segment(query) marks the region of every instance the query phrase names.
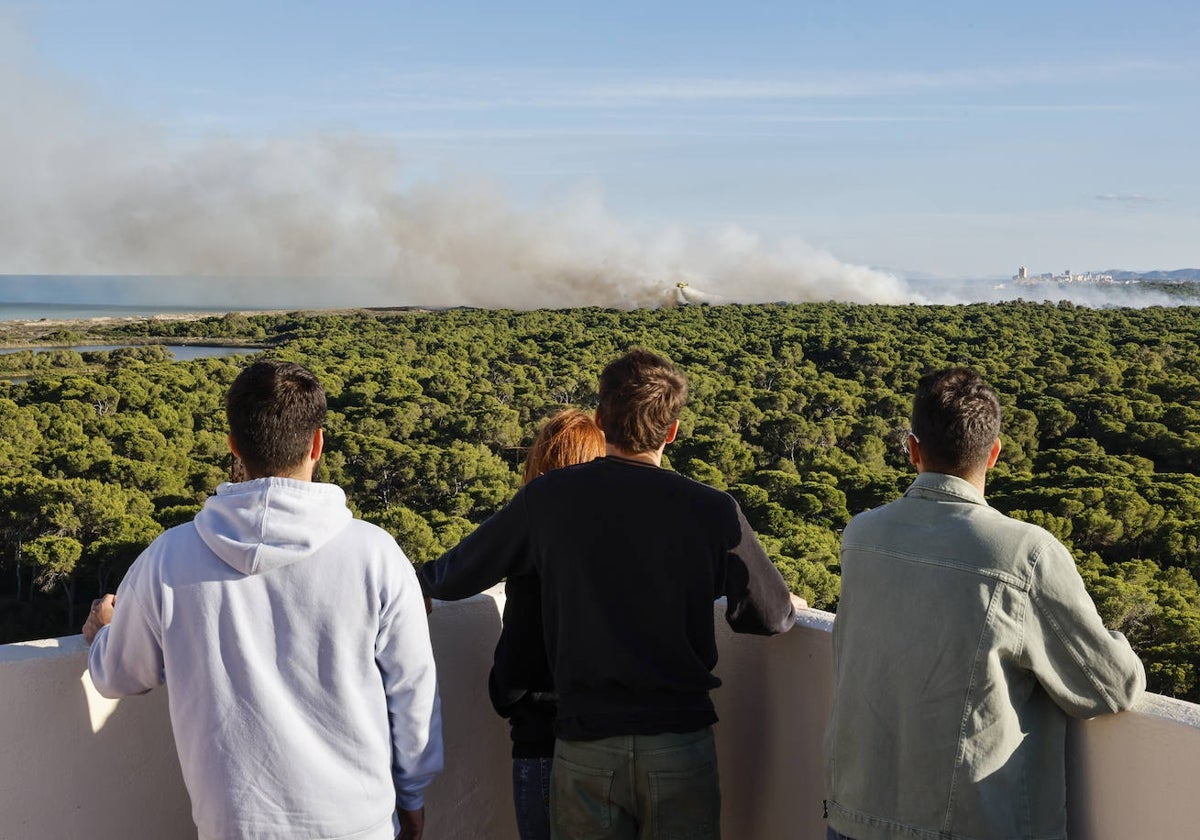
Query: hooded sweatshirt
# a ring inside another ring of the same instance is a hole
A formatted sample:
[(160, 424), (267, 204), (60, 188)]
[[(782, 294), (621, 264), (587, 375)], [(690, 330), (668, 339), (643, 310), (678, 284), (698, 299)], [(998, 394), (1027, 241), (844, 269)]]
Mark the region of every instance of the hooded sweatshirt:
[(99, 632), (90, 651), (89, 670), (99, 692), (108, 698), (144, 693), (165, 680), (176, 745), (200, 838), (222, 838), (394, 838), (393, 811), (422, 807), (424, 788), (442, 768), (440, 710), (426, 615), (412, 566), (388, 533), (353, 517), (338, 486), (279, 478), (266, 478), (220, 486), (193, 522), (170, 529), (153, 542), (133, 564), (119, 588), (112, 623)]

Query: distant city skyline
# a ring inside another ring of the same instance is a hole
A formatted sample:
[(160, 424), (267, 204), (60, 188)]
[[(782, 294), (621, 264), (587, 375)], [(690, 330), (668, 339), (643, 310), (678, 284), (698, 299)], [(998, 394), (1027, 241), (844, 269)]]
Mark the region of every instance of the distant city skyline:
[[(206, 190), (234, 148), (239, 189), (261, 177), (250, 160), (293, 167), (270, 183), (273, 197), (290, 178), (297, 193), (334, 193), (324, 204), (347, 230), (373, 223), (363, 196), (381, 192), (388, 206), (425, 204), (459, 224), (502, 231), (569, 224), (583, 242), (603, 240), (595, 264), (647, 258), (653, 265), (682, 265), (710, 230), (724, 243), (721, 260), (765, 250), (778, 262), (831, 258), (908, 277), (1010, 278), (1019, 264), (1033, 272), (1175, 269), (1200, 265), (1200, 171), (1193, 148), (1200, 129), (1200, 61), (1195, 52), (1200, 6), (1175, 2), (950, 3), (892, 4), (679, 3), (531, 4), (340, 2), (175, 3), (126, 0), (98, 3), (0, 3), (0, 100), (19, 125), (0, 137), (0, 178), (11, 198), (0, 202), (12, 239), (0, 238), (0, 272), (86, 272), (92, 247), (78, 232), (83, 210), (61, 222), (61, 238), (83, 243), (60, 254), (44, 230), (65, 207), (96, 202), (86, 218), (113, 219), (113, 209), (93, 196), (130, 191), (118, 206), (140, 208), (133, 181), (165, 206), (158, 175)], [(101, 270), (159, 272), (170, 261), (121, 252)], [(517, 222), (467, 218), (479, 203), (517, 215)], [(406, 240), (381, 270), (368, 260), (359, 273), (389, 270), (412, 250)], [(63, 172), (92, 183), (95, 194), (59, 187)], [(246, 223), (238, 223), (248, 247), (284, 248), (277, 240), (255, 243)], [(64, 138), (93, 138), (99, 154), (70, 147)], [(448, 183), (455, 201), (429, 196)], [(223, 230), (210, 247), (239, 238)], [(130, 237), (109, 231), (97, 242)]]

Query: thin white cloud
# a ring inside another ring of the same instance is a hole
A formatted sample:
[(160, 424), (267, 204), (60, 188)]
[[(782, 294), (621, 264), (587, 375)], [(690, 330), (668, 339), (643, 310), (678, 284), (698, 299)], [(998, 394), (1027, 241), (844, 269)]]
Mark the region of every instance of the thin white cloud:
[(695, 120), (707, 122), (735, 122), (740, 124), (753, 123), (787, 124), (858, 123), (915, 123), (944, 122), (951, 118), (944, 114), (923, 115), (866, 113), (811, 113), (807, 114), (781, 113), (750, 114), (740, 113), (704, 113), (699, 114), (672, 115), (672, 120)]
[(1124, 78), (1157, 78), (1178, 76), (1183, 68), (1170, 63), (1154, 61), (1115, 61), (1066, 65), (1044, 64), (1031, 65), (1014, 63), (1010, 66), (979, 69), (949, 69), (933, 72), (899, 72), (855, 75), (842, 72), (819, 71), (806, 78), (735, 78), (700, 76), (666, 76), (657, 78), (627, 79), (585, 84), (570, 92), (573, 102), (608, 107), (672, 101), (763, 101), (864, 98), (873, 96), (911, 94), (943, 90), (998, 89), (1030, 85), (1059, 86)]
[[(827, 68), (775, 77), (678, 74), (658, 75), (596, 67), (498, 67), (438, 65), (398, 72), (376, 66), (336, 74), (309, 88), (302, 96), (247, 93), (239, 96), (221, 92), (219, 106), (214, 92), (194, 90), (192, 111), (206, 115), (200, 127), (257, 123), (260, 114), (286, 115), (302, 124), (344, 124), (348, 121), (470, 115), (536, 113), (553, 114), (560, 123), (562, 115), (595, 112), (643, 114), (648, 108), (668, 109), (673, 116), (702, 118), (738, 117), (753, 107), (771, 108), (775, 113), (756, 115), (759, 119), (814, 123), (938, 121), (944, 117), (936, 113), (900, 115), (861, 109), (856, 113), (796, 113), (798, 106), (847, 105), (882, 97), (897, 98), (910, 108), (914, 100), (935, 111), (941, 106), (933, 97), (942, 94), (1036, 90), (1040, 95), (1093, 83), (1138, 80), (1166, 81), (1194, 76), (1196, 69), (1165, 61), (1131, 60), (1096, 63), (1026, 64), (977, 69), (952, 68), (927, 72), (854, 73)], [(969, 111), (1056, 112), (1115, 112), (1137, 110), (1143, 106), (1121, 103), (1068, 101), (1025, 104), (971, 104)], [(689, 108), (701, 110), (695, 114), (679, 113)], [(962, 105), (953, 106), (961, 116)]]
[(1144, 194), (1136, 193), (1102, 193), (1095, 196), (1096, 201), (1113, 202), (1136, 203), (1146, 203), (1156, 201), (1153, 197)]
[[(1041, 103), (1037, 104), (972, 104), (968, 110), (975, 111), (1004, 112), (1056, 113), (1060, 112), (1071, 113), (1113, 113), (1132, 112), (1144, 110), (1145, 106), (1136, 104), (1124, 103), (1120, 104), (1108, 103)], [(961, 106), (956, 106), (956, 110), (962, 110)]]
[(944, 117), (898, 117), (883, 115), (765, 115), (738, 117), (722, 115), (705, 115), (686, 120), (730, 128), (721, 130), (681, 128), (675, 118), (668, 127), (657, 123), (652, 126), (562, 128), (557, 126), (506, 128), (399, 129), (379, 132), (374, 135), (402, 141), (487, 142), (518, 142), (548, 140), (584, 142), (589, 141), (649, 140), (673, 142), (683, 139), (771, 137), (776, 138), (791, 136), (791, 132), (767, 128), (774, 126), (851, 123), (944, 122)]
[[(1164, 61), (1130, 60), (1071, 64), (1023, 64), (977, 69), (955, 68), (924, 72), (853, 73), (831, 68), (776, 77), (679, 74), (661, 75), (603, 68), (434, 66), (399, 73), (376, 69), (332, 80), (294, 103), (296, 110), (387, 114), (399, 111), (604, 110), (637, 109), (666, 104), (752, 103), (857, 100), (881, 96), (914, 96), (937, 92), (999, 90), (1031, 86), (1046, 89), (1117, 80), (1168, 80), (1194, 77), (1195, 68)], [(1108, 110), (1123, 107), (1103, 104), (989, 106), (1019, 110)]]

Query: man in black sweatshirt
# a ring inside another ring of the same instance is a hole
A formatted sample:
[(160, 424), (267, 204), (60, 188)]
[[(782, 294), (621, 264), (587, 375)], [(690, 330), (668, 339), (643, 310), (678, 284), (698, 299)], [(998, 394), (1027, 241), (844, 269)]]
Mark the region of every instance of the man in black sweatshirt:
[(735, 500), (728, 494), (660, 468), (664, 446), (674, 440), (687, 391), (686, 379), (664, 358), (636, 348), (607, 366), (601, 375), (596, 420), (606, 434), (607, 457), (548, 473), (524, 486), (508, 505), (418, 575), (426, 594), (446, 601), (471, 596), (511, 575), (536, 573), (540, 579), (546, 649), (559, 699), (551, 799), (552, 838), (720, 838), (720, 799), (712, 724), (718, 720), (708, 692), (721, 683), (712, 673), (717, 660), (712, 602), (725, 595), (729, 625), (736, 631), (768, 635), (786, 631), (794, 624), (795, 610), (783, 580), (763, 550)]

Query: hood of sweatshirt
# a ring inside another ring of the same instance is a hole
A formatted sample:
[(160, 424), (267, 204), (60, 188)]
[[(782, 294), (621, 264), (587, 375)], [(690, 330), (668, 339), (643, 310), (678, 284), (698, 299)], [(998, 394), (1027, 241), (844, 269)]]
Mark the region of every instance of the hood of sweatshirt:
[(336, 536), (353, 518), (341, 488), (334, 485), (274, 477), (221, 485), (194, 519), (198, 533), (207, 546), (229, 566), (246, 575), (256, 574), (293, 563), (308, 557)]

